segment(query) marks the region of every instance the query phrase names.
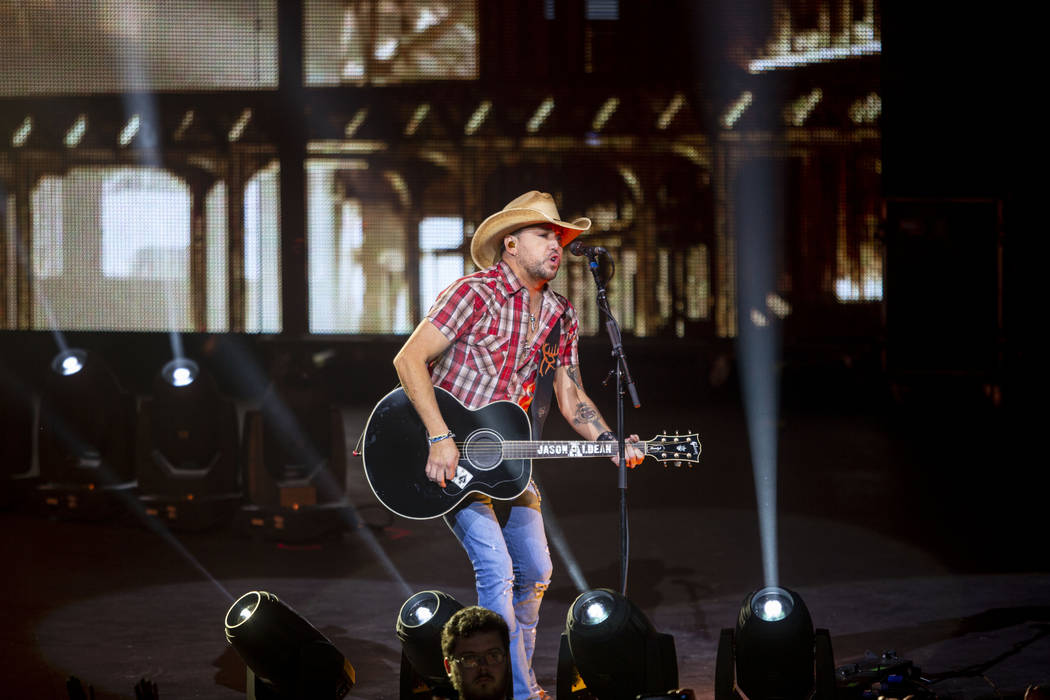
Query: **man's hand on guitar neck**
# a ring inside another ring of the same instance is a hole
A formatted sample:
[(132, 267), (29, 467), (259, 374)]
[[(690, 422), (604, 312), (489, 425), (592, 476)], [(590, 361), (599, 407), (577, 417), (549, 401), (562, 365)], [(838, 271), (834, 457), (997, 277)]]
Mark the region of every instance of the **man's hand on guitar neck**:
[[(636, 443), (641, 440), (637, 434), (630, 434), (625, 440), (625, 454), (626, 466), (632, 469), (643, 461), (645, 456), (642, 450), (632, 445), (632, 443)], [(619, 466), (619, 454), (618, 449), (612, 458), (613, 463)]]
[(460, 452), (453, 438), (449, 438), (431, 444), (425, 471), (428, 479), (436, 483), (442, 488), (446, 488), (446, 480), (451, 480), (455, 475), (460, 456)]

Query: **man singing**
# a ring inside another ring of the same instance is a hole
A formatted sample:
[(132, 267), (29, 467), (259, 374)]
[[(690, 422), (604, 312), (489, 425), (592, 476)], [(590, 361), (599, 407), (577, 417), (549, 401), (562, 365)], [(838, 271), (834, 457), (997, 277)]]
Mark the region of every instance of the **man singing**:
[[(460, 455), (451, 430), (440, 413), (432, 386), (442, 387), (472, 409), (500, 400), (511, 400), (528, 409), (541, 374), (545, 342), (557, 333), (557, 343), (547, 342), (546, 361), (554, 361), (553, 390), (562, 414), (584, 439), (610, 441), (617, 439), (583, 389), (578, 363), (578, 318), (571, 303), (548, 287), (562, 263), (563, 247), (591, 227), (589, 219), (561, 220), (551, 194), (529, 191), (483, 221), (471, 240), (471, 256), (480, 271), (457, 280), (444, 290), (397, 355), (394, 364), (404, 390), (425, 425), (430, 443), (426, 477), (443, 488), (455, 474)], [(463, 546), (475, 570), (478, 605), (499, 613), (508, 624), (514, 699), (523, 700), (549, 697), (538, 685), (531, 664), (541, 599), (550, 581), (552, 567), (540, 511), (540, 494), (533, 481), (514, 501), (497, 501), (474, 493), (444, 518)], [(642, 451), (629, 445), (625, 453), (628, 467), (643, 461)], [(626, 441), (638, 442), (633, 434)]]

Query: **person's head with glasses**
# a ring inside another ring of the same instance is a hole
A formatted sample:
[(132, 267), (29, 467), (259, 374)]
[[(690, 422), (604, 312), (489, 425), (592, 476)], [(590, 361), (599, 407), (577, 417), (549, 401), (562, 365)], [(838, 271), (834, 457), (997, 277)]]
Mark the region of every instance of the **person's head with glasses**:
[(503, 700), (511, 697), (511, 669), (509, 655), (509, 633), (507, 625), (502, 617), (493, 611), (477, 606), (470, 606), (457, 611), (447, 622), (442, 631), (441, 642), (445, 669), (462, 700)]

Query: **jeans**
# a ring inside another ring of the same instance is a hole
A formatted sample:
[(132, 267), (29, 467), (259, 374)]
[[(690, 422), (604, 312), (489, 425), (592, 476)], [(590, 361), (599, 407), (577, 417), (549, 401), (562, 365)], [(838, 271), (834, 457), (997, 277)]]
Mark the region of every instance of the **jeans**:
[[(502, 529), (490, 504), (475, 502), (455, 514), (451, 527), (466, 551), (475, 571), (478, 605), (499, 613), (507, 622), (510, 634), (510, 653), (513, 675), (513, 697), (517, 700), (533, 700), (539, 697), (540, 690), (531, 666), (540, 604), (551, 578), (552, 566), (541, 514), (537, 508), (518, 506), (511, 507), (509, 517)], [(530, 483), (529, 488), (535, 490), (535, 485)]]

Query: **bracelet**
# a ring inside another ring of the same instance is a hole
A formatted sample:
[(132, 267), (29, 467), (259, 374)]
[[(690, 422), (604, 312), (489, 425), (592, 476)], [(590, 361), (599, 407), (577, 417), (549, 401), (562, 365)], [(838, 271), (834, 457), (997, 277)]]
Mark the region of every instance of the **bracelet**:
[(598, 436), (595, 440), (599, 442), (610, 441), (616, 441), (617, 439), (615, 434), (611, 431), (605, 431)]
[(454, 438), (455, 434), (450, 430), (446, 433), (441, 435), (436, 436), (428, 437), (428, 442), (432, 445), (443, 440), (450, 438)]

